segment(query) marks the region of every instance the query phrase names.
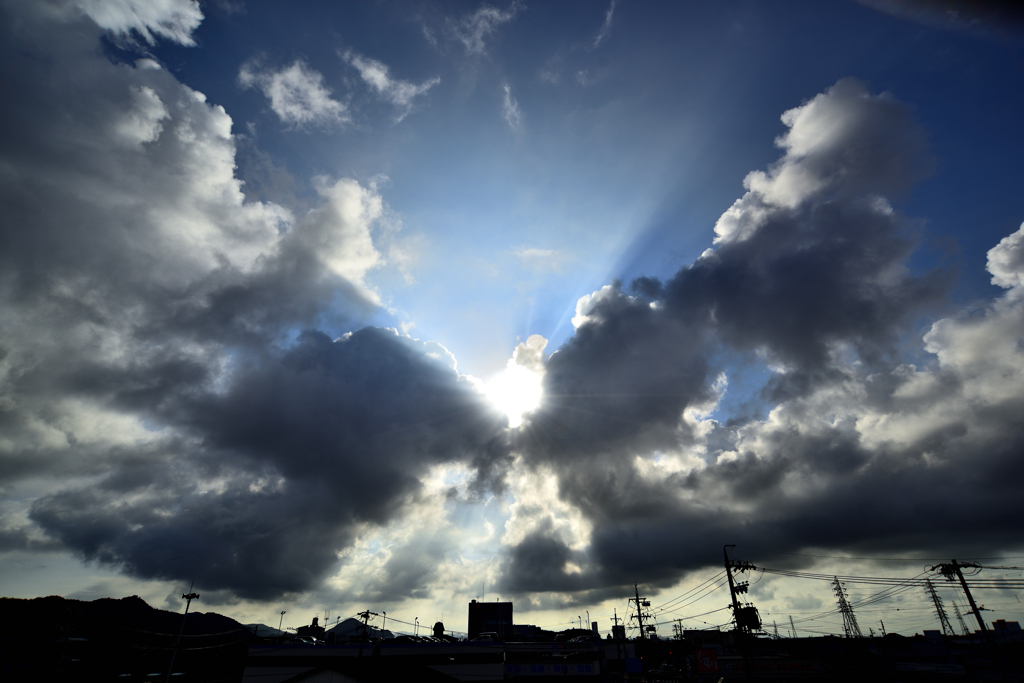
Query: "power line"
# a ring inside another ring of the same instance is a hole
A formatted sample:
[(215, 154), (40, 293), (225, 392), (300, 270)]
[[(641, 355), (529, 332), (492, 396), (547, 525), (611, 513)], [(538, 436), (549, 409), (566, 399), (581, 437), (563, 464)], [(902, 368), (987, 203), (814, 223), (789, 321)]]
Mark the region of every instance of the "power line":
[[(757, 548), (750, 546), (737, 546), (749, 550), (781, 555), (827, 559), (850, 560), (884, 561), (905, 562), (934, 561), (940, 561), (940, 558), (919, 557), (909, 558), (889, 558), (821, 555), (813, 554), (796, 553)], [(1024, 556), (995, 556), (991, 557), (976, 557), (975, 560), (991, 560), (1024, 559)], [(1018, 569), (1020, 567), (1012, 567)]]

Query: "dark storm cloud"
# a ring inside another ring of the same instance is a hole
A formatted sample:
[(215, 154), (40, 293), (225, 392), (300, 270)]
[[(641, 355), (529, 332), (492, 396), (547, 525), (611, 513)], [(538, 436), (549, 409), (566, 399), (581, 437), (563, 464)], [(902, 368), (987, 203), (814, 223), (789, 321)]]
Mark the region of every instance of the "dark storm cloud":
[[(993, 446), (994, 451), (966, 460), (954, 438), (943, 443), (950, 462), (940, 467), (923, 465), (918, 449), (901, 453), (850, 453), (850, 443), (831, 448), (795, 434), (764, 462), (749, 452), (727, 467), (708, 469), (687, 484), (700, 493), (704, 503), (684, 505), (650, 524), (624, 519), (600, 525), (593, 538), (593, 564), (610, 575), (605, 578), (625, 583), (642, 576), (648, 581), (675, 580), (677, 573), (719, 563), (718, 548), (726, 542), (792, 552), (810, 548), (823, 548), (863, 555), (906, 557), (917, 553), (929, 557), (990, 555), (1024, 542), (1024, 533), (1015, 521), (1014, 509), (1018, 505), (1023, 439)], [(855, 473), (842, 471), (850, 461), (871, 462)], [(816, 486), (780, 486), (783, 477)], [(809, 446), (816, 447), (811, 458), (806, 452)]]
[[(153, 407), (153, 417), (194, 437), (190, 450), (178, 458), (123, 465), (94, 485), (41, 497), (32, 507), (31, 518), (45, 530), (88, 559), (115, 566), (132, 575), (147, 578), (193, 577), (212, 588), (225, 588), (245, 597), (265, 598), (313, 587), (337, 562), (337, 556), (363, 524), (388, 522), (405, 497), (416, 494), (425, 470), (437, 463), (465, 460), (503, 440), (498, 417), (481, 406), (477, 392), (446, 363), (436, 359), (444, 351), (434, 344), (415, 342), (390, 330), (366, 328), (334, 342), (320, 332), (305, 333), (282, 357), (245, 360), (224, 392), (199, 391), (188, 382)], [(412, 594), (423, 587), (419, 584), (405, 587)], [(408, 566), (400, 578), (408, 583)]]
[(506, 578), (501, 587), (503, 591), (507, 591), (518, 594), (526, 594), (540, 592), (575, 592), (585, 587), (578, 575), (567, 572), (566, 565), (573, 560), (579, 561), (584, 558), (580, 553), (572, 551), (551, 529), (550, 524), (546, 524), (530, 534), (510, 550), (503, 572)]
[(703, 330), (651, 306), (650, 302), (626, 295), (616, 287), (607, 287), (587, 301), (588, 322), (580, 326), (573, 338), (549, 358), (546, 367), (544, 407), (533, 416), (524, 451), (531, 457), (592, 459), (596, 454), (632, 448), (653, 449), (675, 442), (680, 413), (689, 403), (706, 397), (707, 364), (702, 354)]
[(939, 272), (913, 278), (899, 271), (914, 245), (902, 232), (899, 217), (879, 210), (872, 199), (823, 202), (773, 215), (747, 240), (722, 245), (716, 252), (677, 274), (666, 286), (665, 301), (668, 310), (712, 327), (722, 341), (735, 349), (766, 351), (770, 359), (786, 366), (792, 375), (827, 376), (835, 367), (834, 351), (837, 344), (848, 344), (865, 361), (876, 361), (894, 346), (910, 314), (921, 311), (925, 305), (936, 302), (945, 289), (946, 277)]
[[(940, 301), (950, 281), (948, 272), (912, 273), (905, 264), (916, 244), (903, 219), (884, 197), (902, 193), (930, 167), (924, 135), (906, 106), (849, 78), (783, 116), (789, 130), (777, 140), (785, 155), (767, 171), (748, 175), (745, 194), (718, 220), (716, 246), (666, 282), (643, 277), (633, 283), (634, 298), (611, 286), (579, 302), (576, 335), (547, 360), (546, 396), (520, 443), (526, 461), (557, 476), (559, 495), (594, 524), (587, 550), (572, 556), (581, 573), (570, 570), (567, 540), (551, 533), (531, 535), (509, 551), (504, 586), (517, 591), (545, 590), (566, 592), (640, 582), (669, 586), (681, 573), (720, 562), (717, 549), (728, 542), (788, 551), (810, 548), (900, 554), (994, 553), (1024, 541), (1012, 509), (1020, 497), (1022, 429), (1016, 416), (1024, 403), (1019, 386), (1009, 386), (1024, 366), (1014, 335), (1024, 332), (1018, 260), (1024, 248), (1018, 232), (989, 253), (994, 282), (1011, 290), (974, 319), (939, 321), (924, 339), (938, 361), (932, 368), (899, 365), (895, 352), (909, 321)], [(761, 391), (769, 416), (726, 425), (699, 418), (716, 399), (717, 361), (723, 351), (768, 364), (774, 370)], [(660, 456), (675, 453), (687, 463), (666, 476), (650, 473)], [(960, 501), (956, 522), (948, 523), (953, 500)]]

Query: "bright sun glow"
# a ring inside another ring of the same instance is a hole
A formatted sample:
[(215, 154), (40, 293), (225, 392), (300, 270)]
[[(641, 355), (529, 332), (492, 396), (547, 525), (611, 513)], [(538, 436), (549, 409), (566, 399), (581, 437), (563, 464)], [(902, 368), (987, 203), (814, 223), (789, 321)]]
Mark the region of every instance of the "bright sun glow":
[(543, 376), (511, 361), (507, 368), (487, 383), (485, 390), (487, 397), (497, 408), (508, 416), (510, 428), (520, 427), (524, 414), (534, 410), (539, 406), (542, 395), (542, 377)]

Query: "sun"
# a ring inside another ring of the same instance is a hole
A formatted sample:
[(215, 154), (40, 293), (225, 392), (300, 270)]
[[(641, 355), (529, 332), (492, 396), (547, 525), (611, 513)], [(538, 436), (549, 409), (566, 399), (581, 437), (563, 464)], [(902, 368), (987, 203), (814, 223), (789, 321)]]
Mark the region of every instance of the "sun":
[(522, 425), (524, 415), (538, 408), (543, 394), (541, 375), (510, 360), (508, 367), (489, 381), (485, 386), (485, 394), (496, 408), (507, 415), (510, 429)]

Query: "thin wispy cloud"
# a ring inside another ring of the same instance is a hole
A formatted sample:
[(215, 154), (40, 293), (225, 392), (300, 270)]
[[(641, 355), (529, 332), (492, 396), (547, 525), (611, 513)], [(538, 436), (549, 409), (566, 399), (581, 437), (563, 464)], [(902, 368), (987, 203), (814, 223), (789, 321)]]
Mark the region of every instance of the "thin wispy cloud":
[(333, 98), (331, 90), (324, 85), (322, 74), (298, 60), (283, 69), (261, 68), (257, 61), (244, 64), (238, 75), (239, 84), (246, 88), (258, 88), (269, 100), (272, 111), (286, 124), (298, 126), (309, 125), (345, 124), (350, 121), (347, 105)]
[(502, 116), (511, 129), (515, 132), (520, 132), (522, 128), (522, 122), (523, 116), (518, 103), (512, 95), (510, 85), (506, 83), (502, 87), (503, 94), (502, 109)]
[(610, 4), (605, 14), (605, 18), (602, 25), (594, 39), (591, 48), (596, 48), (606, 41), (610, 35), (612, 26), (614, 13), (617, 5), (620, 0), (611, 0)]
[(482, 55), (486, 53), (486, 41), (501, 25), (511, 21), (522, 7), (519, 1), (515, 0), (505, 10), (485, 4), (474, 12), (456, 20), (449, 19), (448, 25), (452, 34), (464, 47), (467, 54), (472, 55)]
[(393, 78), (389, 72), (389, 67), (380, 61), (362, 56), (349, 50), (342, 54), (342, 58), (348, 63), (357, 69), (361, 77), (376, 93), (396, 107), (398, 112), (396, 120), (401, 121), (413, 110), (415, 98), (425, 94), (432, 88), (441, 82), (440, 77), (435, 77), (418, 84), (409, 81)]

